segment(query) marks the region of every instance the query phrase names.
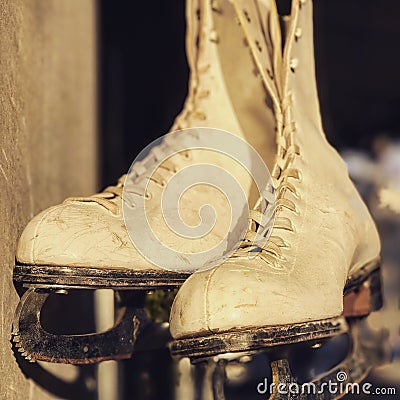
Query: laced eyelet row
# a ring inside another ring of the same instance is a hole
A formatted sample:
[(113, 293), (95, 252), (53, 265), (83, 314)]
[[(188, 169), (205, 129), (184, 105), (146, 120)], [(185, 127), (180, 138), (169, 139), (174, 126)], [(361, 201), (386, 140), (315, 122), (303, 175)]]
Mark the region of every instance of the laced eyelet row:
[[(296, 199), (300, 199), (301, 195), (295, 186), (288, 179), (296, 179), (300, 184), (303, 178), (301, 171), (292, 167), (295, 158), (300, 156), (300, 149), (298, 145), (294, 143), (293, 136), (296, 131), (296, 124), (291, 118), (291, 112), (292, 96), (289, 92), (288, 95), (282, 102), (282, 109), (283, 119), (281, 129), (281, 134), (278, 138), (277, 161), (273, 171), (272, 177), (275, 183), (276, 191), (275, 215), (274, 230), (287, 230), (296, 233), (296, 228), (288, 218), (281, 216), (281, 212), (285, 209), (298, 216), (300, 212), (293, 201), (285, 197), (286, 192), (290, 192)], [(275, 269), (284, 269), (279, 264), (283, 257), (280, 249), (290, 246), (273, 232), (266, 244), (260, 252), (260, 257), (266, 261)], [(290, 70), (294, 73), (299, 66), (299, 60), (296, 58), (292, 58), (289, 63)], [(293, 33), (295, 43), (301, 39), (303, 32), (301, 28), (297, 27)], [(305, 5), (307, 0), (299, 0), (299, 10)]]
[(117, 204), (112, 201), (117, 197), (122, 198), (123, 190), (124, 183), (127, 175), (123, 174), (119, 179), (116, 185), (112, 185), (107, 187), (104, 191), (93, 195), (88, 197), (70, 197), (64, 200), (64, 202), (76, 201), (81, 202), (94, 202), (102, 206), (108, 210), (112, 213), (116, 215), (120, 215), (121, 210)]
[[(241, 245), (234, 255), (247, 257), (256, 254), (273, 268), (279, 270), (283, 269), (282, 264), (286, 259), (282, 253), (282, 249), (289, 248), (289, 244), (278, 235), (279, 229), (296, 234), (296, 229), (290, 218), (286, 217), (286, 213), (300, 216), (300, 211), (293, 200), (286, 197), (286, 193), (290, 193), (296, 201), (302, 197), (292, 179), (302, 183), (302, 175), (300, 171), (293, 167), (294, 160), (301, 156), (299, 147), (294, 141), (294, 137), (297, 127), (291, 116), (292, 95), (288, 93), (287, 97), (280, 101), (280, 111), (277, 116), (277, 159), (272, 174), (273, 185), (275, 192), (275, 203), (263, 194), (259, 204), (261, 211), (251, 211), (250, 216), (250, 227)], [(250, 39), (246, 36), (245, 41), (252, 49), (253, 57), (257, 58), (256, 53), (262, 52), (262, 47), (258, 39), (251, 40), (252, 46), (248, 43)], [(288, 68), (294, 73), (299, 65), (299, 61), (296, 57), (289, 61)], [(243, 24), (252, 22), (249, 13), (246, 9), (242, 9)], [(298, 27), (293, 33), (296, 43), (302, 36), (302, 29)], [(268, 67), (265, 71), (268, 79), (274, 80), (274, 75)], [(271, 216), (271, 208), (275, 214), (275, 220)], [(301, 0), (303, 6), (305, 1)]]
[[(200, 121), (204, 121), (207, 119), (207, 115), (202, 111), (198, 109), (194, 109), (196, 103), (209, 97), (210, 95), (210, 90), (203, 88), (198, 87), (198, 80), (192, 82), (193, 96), (193, 100), (190, 106), (192, 107), (187, 108), (187, 112), (184, 119), (188, 118), (189, 116)], [(195, 76), (208, 73), (211, 67), (210, 63), (205, 64), (197, 66)], [(208, 40), (215, 44), (219, 44), (219, 35), (217, 31), (213, 29), (208, 34)], [(219, 13), (223, 13), (221, 7), (219, 0), (211, 0), (211, 7), (212, 11)], [(203, 37), (197, 40), (199, 46), (207, 40)], [(199, 20), (201, 20), (201, 15), (199, 15)]]
[[(289, 67), (293, 74), (294, 73), (295, 73), (299, 65), (299, 60), (296, 58), (292, 58), (289, 63)], [(303, 34), (303, 31), (301, 27), (296, 27), (295, 31), (294, 32), (294, 41), (297, 42), (300, 40)], [(299, 11), (304, 7), (307, 1), (308, 0), (299, 0)]]
[[(282, 252), (282, 248), (289, 248), (289, 244), (275, 233), (280, 230), (289, 231), (296, 235), (296, 229), (292, 222), (289, 218), (280, 215), (284, 209), (297, 216), (301, 214), (294, 201), (284, 197), (287, 191), (293, 194), (296, 199), (300, 199), (300, 194), (293, 183), (289, 182), (289, 179), (294, 179), (301, 183), (302, 175), (300, 171), (292, 167), (294, 159), (300, 155), (300, 147), (294, 143), (293, 135), (296, 131), (296, 124), (291, 119), (291, 96), (289, 95), (282, 103), (283, 118), (282, 125), (279, 130), (277, 156), (276, 164), (272, 174), (272, 178), (275, 183), (275, 193), (276, 199), (274, 204), (268, 203), (274, 206), (275, 218), (273, 226), (265, 226), (272, 221), (264, 222), (265, 217), (261, 212), (257, 211), (252, 212), (250, 216), (254, 230), (249, 230), (241, 246), (236, 253), (237, 256), (248, 255), (258, 251), (258, 256), (274, 269), (279, 270), (283, 269), (282, 265), (287, 261)], [(257, 246), (257, 242), (261, 243), (265, 242), (266, 232), (272, 231), (272, 234), (264, 245)], [(260, 227), (262, 228), (263, 234), (258, 233)]]

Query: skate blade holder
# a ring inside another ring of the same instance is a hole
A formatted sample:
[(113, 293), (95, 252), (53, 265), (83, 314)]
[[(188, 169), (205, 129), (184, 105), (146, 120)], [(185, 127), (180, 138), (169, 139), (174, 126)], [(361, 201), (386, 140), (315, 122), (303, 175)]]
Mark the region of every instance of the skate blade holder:
[[(36, 266), (17, 264), (14, 269), (14, 282), (23, 284), (27, 290), (22, 296), (16, 310), (12, 330), (13, 341), (23, 357), (32, 362), (37, 360), (58, 363), (81, 364), (90, 364), (108, 360), (115, 360), (131, 358), (133, 351), (151, 350), (163, 347), (171, 340), (167, 326), (153, 322), (144, 311), (144, 297), (140, 296), (155, 290), (172, 290), (180, 286), (187, 277), (185, 273), (178, 276), (172, 273), (160, 275), (152, 272), (121, 271), (112, 269), (58, 267), (52, 266)], [(55, 294), (65, 294), (74, 289), (94, 290), (99, 289), (111, 289), (118, 293), (119, 300), (117, 317), (113, 327), (105, 332), (81, 335), (65, 335), (53, 334), (45, 330), (40, 321), (42, 308), (49, 296)]]
[[(49, 332), (44, 329), (41, 322), (41, 310), (48, 297), (53, 294), (67, 294), (72, 287), (54, 286), (50, 287), (30, 285), (21, 298), (16, 310), (12, 328), (13, 341), (21, 355), (31, 362), (44, 361), (55, 363), (82, 364), (90, 364), (108, 360), (116, 360), (130, 358), (133, 352), (141, 323), (143, 319), (146, 325), (147, 321), (143, 311), (128, 304), (120, 307), (113, 327), (103, 332), (97, 333), (71, 335), (55, 334)], [(93, 290), (93, 286), (86, 288)]]

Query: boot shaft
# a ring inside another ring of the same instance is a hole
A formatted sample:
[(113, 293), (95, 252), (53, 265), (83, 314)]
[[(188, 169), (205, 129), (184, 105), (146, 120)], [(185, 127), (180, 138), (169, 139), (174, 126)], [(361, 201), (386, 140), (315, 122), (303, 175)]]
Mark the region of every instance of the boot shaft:
[[(289, 271), (293, 269), (300, 254), (305, 251), (312, 253), (312, 247), (319, 243), (317, 247), (332, 251), (331, 255), (327, 254), (328, 260), (340, 257), (340, 269), (345, 277), (348, 268), (354, 270), (378, 256), (380, 248), (379, 239), (374, 223), (366, 207), (348, 176), (347, 169), (341, 158), (327, 141), (322, 128), (315, 74), (314, 58), (312, 0), (293, 0), (290, 18), (288, 22), (281, 66), (281, 81), (276, 80), (277, 92), (273, 91), (273, 83), (265, 72), (267, 66), (258, 47), (254, 34), (249, 34), (253, 20), (248, 16), (251, 3), (234, 0), (238, 16), (245, 32), (254, 58), (265, 86), (274, 100), (275, 113), (277, 120), (276, 138), (278, 147), (272, 174), (276, 191), (276, 210), (274, 227), (267, 245), (271, 264), (277, 269), (281, 267)], [(322, 237), (318, 234), (318, 226), (326, 228)], [(283, 257), (283, 263), (276, 258), (274, 254)], [(331, 271), (335, 270), (337, 264), (333, 263)]]
[[(265, 91), (260, 75), (250, 51), (248, 42), (238, 21), (234, 8), (229, 0), (217, 1), (187, 1), (187, 38), (186, 46), (190, 70), (189, 92), (184, 109), (173, 126), (173, 130), (191, 127), (212, 127), (228, 131), (244, 139), (256, 149), (271, 170), (274, 161), (275, 143), (275, 119), (273, 101), (269, 92)], [(277, 21), (273, 2), (264, 1), (263, 6), (268, 18), (261, 23), (258, 19), (260, 13), (256, 7), (254, 18), (256, 27), (252, 33), (260, 38), (255, 40), (262, 48), (267, 72), (273, 78), (278, 62), (273, 57), (280, 53), (271, 48), (277, 40), (280, 47), (280, 36), (276, 34), (276, 27), (270, 29), (269, 25)], [(277, 90), (274, 86), (273, 90), (276, 98)], [(265, 29), (265, 34), (259, 35)]]
[(291, 12), (287, 26), (287, 30), (286, 37), (283, 60), (283, 68), (284, 72), (283, 81), (283, 97), (291, 96), (297, 110), (304, 118), (311, 122), (324, 137), (322, 125), (316, 80), (315, 68), (314, 45), (313, 20), (313, 5), (312, 0), (293, 0)]

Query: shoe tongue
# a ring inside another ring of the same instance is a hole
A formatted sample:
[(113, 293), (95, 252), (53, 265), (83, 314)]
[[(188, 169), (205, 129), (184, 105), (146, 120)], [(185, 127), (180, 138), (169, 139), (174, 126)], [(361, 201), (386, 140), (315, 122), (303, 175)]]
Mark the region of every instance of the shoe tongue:
[(265, 40), (268, 46), (271, 50), (271, 58), (273, 66), (274, 74), (276, 78), (278, 91), (281, 95), (281, 89), (282, 75), (281, 77), (283, 52), (282, 45), (282, 35), (279, 16), (275, 1), (259, 0), (258, 5), (260, 13), (260, 18), (264, 33)]
[[(260, 74), (271, 96), (277, 100), (281, 95), (282, 79), (281, 75), (282, 67), (282, 41), (279, 17), (276, 7), (275, 1), (265, 0), (251, 2), (243, 0), (232, 0), (234, 4), (237, 16), (242, 26), (256, 64)], [(267, 56), (264, 52), (267, 51)]]

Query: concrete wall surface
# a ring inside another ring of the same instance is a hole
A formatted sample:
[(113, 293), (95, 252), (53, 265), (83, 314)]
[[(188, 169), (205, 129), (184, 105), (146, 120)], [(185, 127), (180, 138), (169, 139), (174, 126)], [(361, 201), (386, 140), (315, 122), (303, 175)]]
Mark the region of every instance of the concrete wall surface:
[(96, 51), (96, 17), (94, 0), (0, 0), (0, 231), (0, 280), (1, 321), (0, 326), (0, 400), (47, 399), (53, 397), (23, 373), (13, 353), (10, 338), (13, 314), (19, 299), (12, 282), (12, 273), (17, 240), (25, 224), (37, 213), (48, 206), (59, 203), (67, 196), (92, 194), (96, 188)]

